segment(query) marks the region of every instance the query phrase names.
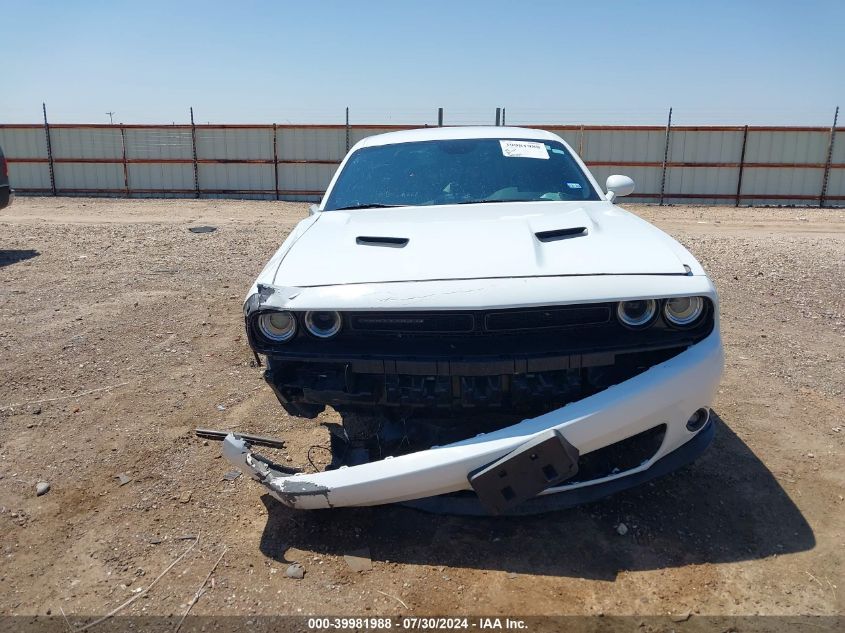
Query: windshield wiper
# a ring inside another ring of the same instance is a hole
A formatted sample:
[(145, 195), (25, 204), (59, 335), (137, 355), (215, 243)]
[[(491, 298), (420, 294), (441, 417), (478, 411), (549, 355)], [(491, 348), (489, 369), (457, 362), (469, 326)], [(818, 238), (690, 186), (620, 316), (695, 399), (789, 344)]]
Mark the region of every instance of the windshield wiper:
[(393, 208), (405, 206), (413, 206), (411, 205), (383, 204), (378, 203), (369, 203), (365, 204), (362, 204), (339, 207), (332, 210), (350, 210), (372, 208)]
[(473, 200), (461, 201), (453, 204), (463, 205), (466, 204), (498, 203), (515, 202), (520, 202), (539, 201), (533, 197), (532, 199), (485, 199)]

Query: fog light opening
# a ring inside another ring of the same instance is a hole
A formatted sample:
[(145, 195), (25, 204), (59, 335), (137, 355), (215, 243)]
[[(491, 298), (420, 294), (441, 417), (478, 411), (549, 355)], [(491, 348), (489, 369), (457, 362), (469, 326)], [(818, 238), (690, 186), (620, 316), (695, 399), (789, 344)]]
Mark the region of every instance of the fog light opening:
[(701, 429), (706, 424), (709, 419), (710, 411), (708, 408), (700, 408), (693, 413), (688, 420), (685, 427), (691, 432), (695, 432)]

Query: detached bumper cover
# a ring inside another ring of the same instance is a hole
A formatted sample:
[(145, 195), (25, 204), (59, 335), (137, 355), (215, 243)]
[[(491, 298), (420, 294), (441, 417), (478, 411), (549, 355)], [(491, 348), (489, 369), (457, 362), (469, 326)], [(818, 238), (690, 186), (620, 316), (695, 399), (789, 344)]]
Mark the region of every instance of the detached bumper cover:
[[(723, 350), (717, 329), (705, 339), (678, 355), (624, 382), (564, 407), (502, 429), (449, 445), (351, 467), (316, 473), (287, 475), (276, 470), (271, 462), (252, 452), (244, 441), (230, 434), (224, 442), (224, 455), (241, 470), (266, 486), (274, 497), (288, 506), (300, 509), (374, 505), (422, 499), (470, 489), (469, 475), (515, 451), (548, 430), (558, 431), (580, 454), (584, 455), (662, 424), (667, 425), (662, 445), (650, 459), (635, 468), (599, 479), (547, 488), (541, 495), (588, 489), (614, 491), (608, 482), (627, 480), (639, 484), (637, 473), (644, 473), (647, 479), (683, 465), (705, 448), (714, 429), (711, 422), (696, 433), (685, 428), (690, 415), (699, 408), (709, 408), (723, 369)], [(662, 460), (693, 440), (698, 435), (700, 439), (681, 455), (689, 459)], [(660, 463), (653, 474), (647, 472)]]

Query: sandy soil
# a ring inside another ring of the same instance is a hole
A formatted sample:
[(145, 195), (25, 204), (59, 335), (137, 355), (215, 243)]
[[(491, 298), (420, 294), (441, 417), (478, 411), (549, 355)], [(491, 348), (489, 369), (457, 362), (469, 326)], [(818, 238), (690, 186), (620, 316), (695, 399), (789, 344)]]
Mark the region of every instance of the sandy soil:
[[(303, 203), (19, 198), (0, 220), (0, 614), (99, 614), (112, 609), (148, 583), (192, 544), (180, 536), (201, 534), (199, 544), (126, 614), (180, 614), (225, 547), (211, 588), (191, 610), (197, 614), (679, 614), (842, 614), (845, 537), (845, 397), (845, 211), (834, 210), (629, 206), (685, 243), (706, 267), (720, 289), (727, 369), (714, 409), (719, 419), (716, 443), (695, 465), (649, 485), (584, 507), (537, 517), (498, 519), (441, 518), (398, 506), (299, 514), (285, 509), (244, 476), (228, 482), (219, 444), (193, 438), (192, 428), (203, 426), (285, 437), (291, 447), (267, 454), (293, 465), (307, 466), (305, 448), (326, 438), (320, 424), (286, 417), (260, 376), (242, 332), (241, 302), (248, 285), (307, 208)], [(349, 570), (342, 554), (369, 547), (374, 569), (360, 574)], [(292, 561), (303, 563), (304, 580), (284, 577)], [(192, 234), (186, 228), (200, 223), (218, 226), (215, 233)], [(35, 496), (39, 481), (51, 483), (48, 494)], [(623, 537), (616, 532), (621, 521), (630, 529)], [(119, 472), (132, 479), (120, 486)]]

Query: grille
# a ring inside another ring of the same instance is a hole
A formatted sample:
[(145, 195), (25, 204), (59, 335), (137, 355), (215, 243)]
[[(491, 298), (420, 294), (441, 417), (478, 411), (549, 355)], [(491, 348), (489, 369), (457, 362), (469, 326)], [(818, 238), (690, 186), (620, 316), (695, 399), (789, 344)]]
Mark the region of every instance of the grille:
[(605, 323), (610, 319), (610, 309), (604, 305), (599, 307), (546, 308), (533, 310), (493, 312), (486, 315), (485, 326), (488, 331), (499, 331), (552, 328)]
[(611, 310), (607, 304), (596, 305), (465, 312), (430, 311), (426, 312), (383, 312), (349, 313), (347, 317), (350, 331), (358, 333), (381, 333), (403, 335), (478, 334), (538, 330), (608, 323), (611, 317)]

